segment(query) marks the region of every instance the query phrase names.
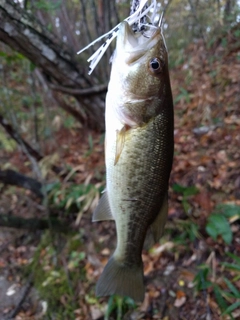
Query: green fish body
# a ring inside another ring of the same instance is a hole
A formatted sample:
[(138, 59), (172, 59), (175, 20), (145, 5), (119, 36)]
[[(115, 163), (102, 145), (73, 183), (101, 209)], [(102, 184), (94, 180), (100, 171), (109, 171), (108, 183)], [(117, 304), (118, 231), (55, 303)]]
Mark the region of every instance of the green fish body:
[(166, 47), (160, 28), (151, 29), (145, 33), (133, 33), (127, 22), (123, 22), (120, 26), (115, 53), (113, 58), (111, 75), (106, 100), (106, 138), (105, 155), (107, 182), (106, 191), (102, 197), (93, 215), (93, 221), (98, 221), (110, 219), (115, 219), (117, 234), (117, 247), (104, 269), (97, 284), (96, 292), (98, 296), (107, 296), (113, 294), (128, 296), (137, 301), (142, 301), (144, 297), (143, 266), (141, 254), (148, 229), (152, 232), (154, 241), (158, 242), (162, 234), (167, 217), (168, 211), (167, 199), (169, 178), (172, 166), (174, 141), (173, 136), (173, 103), (168, 68), (168, 60)]

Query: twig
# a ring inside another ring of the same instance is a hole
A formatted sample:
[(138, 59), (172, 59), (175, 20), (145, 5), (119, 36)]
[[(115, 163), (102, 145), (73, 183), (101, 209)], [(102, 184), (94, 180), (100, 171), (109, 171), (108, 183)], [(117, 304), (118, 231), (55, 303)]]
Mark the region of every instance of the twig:
[(68, 223), (59, 221), (55, 218), (50, 217), (50, 219), (24, 218), (19, 217), (10, 215), (8, 214), (1, 214), (0, 217), (0, 227), (5, 227), (19, 229), (26, 229), (32, 231), (49, 229), (49, 220), (51, 220), (51, 226), (52, 230), (51, 231), (61, 232), (65, 232), (66, 233), (70, 231), (70, 227), (68, 227)]
[(162, 11), (162, 13), (163, 17), (164, 17), (172, 1), (173, 0), (169, 0), (164, 7)]
[[(91, 0), (91, 5), (94, 16), (95, 29), (96, 33), (99, 36), (97, 37), (101, 36), (101, 30), (99, 28), (99, 18), (97, 12), (96, 4), (94, 0)], [(114, 2), (115, 4), (115, 1)]]
[[(83, 22), (82, 24), (85, 30), (84, 34), (85, 34), (87, 42), (89, 43), (92, 42), (92, 38), (91, 35), (87, 21), (87, 20), (86, 16), (87, 18), (86, 11), (85, 2), (84, 0), (80, 0), (81, 4), (81, 11), (80, 9), (82, 16), (82, 22)], [(93, 54), (93, 49), (91, 46), (91, 50)]]
[(193, 3), (192, 0), (188, 0), (188, 2), (189, 4), (194, 18), (199, 27), (200, 35), (203, 41), (205, 48), (206, 46), (206, 38), (201, 24), (200, 23), (197, 15), (196, 8)]
[(69, 94), (77, 96), (89, 96), (95, 94), (103, 93), (106, 92), (107, 88), (107, 84), (99, 85), (94, 86), (94, 87), (82, 89), (75, 89), (62, 86), (50, 83), (49, 85), (50, 89), (57, 91), (60, 91)]
[(41, 150), (39, 140), (40, 142), (39, 135), (39, 130), (37, 110), (36, 106), (37, 104), (36, 87), (36, 83), (34, 75), (33, 77), (33, 73), (30, 69), (30, 64), (28, 64), (29, 66), (28, 70), (28, 74), (31, 79), (29, 87), (31, 96), (32, 96), (33, 100), (33, 102), (30, 107), (31, 108), (34, 126), (34, 140), (35, 149), (36, 147), (39, 152)]
[[(33, 158), (37, 161), (39, 161), (43, 159), (43, 155), (42, 155), (28, 144), (19, 134), (6, 120), (1, 114), (0, 116), (0, 123), (5, 130), (11, 137), (13, 139), (21, 146), (24, 152), (25, 153)], [(54, 165), (52, 165), (52, 170), (57, 174), (61, 173), (62, 169)]]
[(22, 306), (22, 305), (29, 294), (33, 284), (32, 281), (32, 276), (31, 274), (30, 278), (27, 283), (20, 299), (14, 310), (4, 319), (9, 320), (11, 320), (15, 318), (19, 312)]
[(52, 94), (55, 100), (63, 110), (70, 114), (82, 124), (84, 124), (85, 123), (87, 118), (86, 115), (80, 107), (79, 110), (77, 110), (70, 105), (66, 103), (63, 99), (60, 99), (57, 93), (58, 92), (53, 92)]

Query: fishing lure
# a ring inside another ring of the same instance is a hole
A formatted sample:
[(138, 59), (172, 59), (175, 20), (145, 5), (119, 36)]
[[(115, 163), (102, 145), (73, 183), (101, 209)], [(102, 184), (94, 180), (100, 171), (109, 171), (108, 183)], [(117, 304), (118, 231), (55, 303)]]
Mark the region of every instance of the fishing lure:
[[(157, 15), (157, 10), (158, 4), (156, 0), (152, 0), (148, 6), (148, 0), (140, 0), (138, 7), (135, 12), (134, 12), (128, 17), (123, 21), (127, 21), (130, 26), (134, 26), (133, 30), (137, 30), (136, 25), (138, 26), (138, 30), (144, 30), (146, 26), (152, 28), (156, 28), (154, 24), (157, 18), (159, 22), (159, 26), (161, 26), (162, 20), (162, 15), (160, 19)], [(90, 75), (93, 71), (101, 59), (104, 54), (111, 43), (117, 36), (119, 31), (120, 23), (109, 31), (95, 40), (79, 51), (77, 53), (78, 55), (96, 43), (105, 38), (107, 38), (103, 44), (99, 48), (87, 61), (90, 62), (88, 75)], [(145, 23), (144, 17), (148, 17), (149, 23)], [(131, 11), (136, 10), (133, 7)]]

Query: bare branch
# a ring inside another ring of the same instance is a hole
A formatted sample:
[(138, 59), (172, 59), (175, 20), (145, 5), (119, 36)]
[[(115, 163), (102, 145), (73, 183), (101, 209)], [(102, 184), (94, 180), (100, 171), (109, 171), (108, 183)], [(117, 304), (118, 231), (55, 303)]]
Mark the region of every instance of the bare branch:
[(53, 92), (52, 94), (54, 98), (62, 109), (66, 111), (66, 112), (70, 114), (81, 123), (85, 124), (84, 123), (86, 122), (86, 118), (87, 118), (85, 113), (83, 112), (82, 112), (81, 108), (78, 110), (75, 109), (75, 108), (68, 104), (62, 99), (58, 96), (57, 92)]
[(14, 185), (26, 189), (30, 190), (38, 196), (38, 197), (43, 198), (43, 194), (41, 188), (42, 188), (42, 184), (38, 181), (37, 180), (30, 177), (28, 177), (22, 174), (10, 169), (6, 170), (0, 170), (0, 182), (1, 182), (8, 185)]
[[(49, 229), (49, 223), (48, 219), (37, 219), (36, 217), (27, 219), (15, 216), (8, 214), (1, 214), (0, 217), (0, 227), (5, 227), (21, 229), (27, 229), (32, 231)], [(51, 231), (63, 232), (67, 232), (70, 231), (69, 224), (70, 223), (63, 222), (51, 217)]]
[[(84, 64), (84, 69), (76, 59), (76, 53), (72, 52), (70, 48), (67, 48), (65, 43), (60, 40), (37, 20), (35, 16), (31, 15), (28, 11), (24, 10), (12, 0), (0, 0), (0, 40), (15, 50), (20, 52), (37, 66), (44, 74), (48, 83), (54, 85), (58, 85), (70, 89), (84, 90), (89, 89), (100, 82), (99, 80), (102, 76), (90, 78), (87, 73), (87, 63)], [(78, 101), (86, 116), (84, 124), (93, 129), (103, 130), (105, 125), (104, 118), (105, 100), (101, 90), (96, 94), (77, 94), (73, 93)]]
[(6, 316), (4, 320), (10, 320), (15, 318), (21, 309), (22, 306), (25, 300), (29, 294), (31, 290), (33, 284), (32, 279), (32, 275), (31, 275), (21, 295), (21, 297), (15, 308), (12, 310), (10, 314)]
[[(0, 123), (5, 130), (11, 137), (13, 139), (19, 144), (19, 146), (23, 148), (23, 151), (32, 157), (37, 161), (39, 161), (43, 159), (43, 155), (41, 154), (33, 148), (32, 148), (30, 144), (23, 139), (19, 134), (6, 120), (1, 114), (0, 116)], [(58, 174), (61, 173), (62, 169), (54, 165), (53, 164), (52, 169), (53, 171)]]
[(49, 87), (53, 90), (60, 91), (64, 93), (70, 94), (76, 96), (89, 96), (95, 94), (103, 93), (106, 92), (107, 88), (107, 84), (99, 85), (94, 86), (94, 87), (83, 89), (76, 89), (68, 88), (63, 86), (52, 84), (50, 84)]

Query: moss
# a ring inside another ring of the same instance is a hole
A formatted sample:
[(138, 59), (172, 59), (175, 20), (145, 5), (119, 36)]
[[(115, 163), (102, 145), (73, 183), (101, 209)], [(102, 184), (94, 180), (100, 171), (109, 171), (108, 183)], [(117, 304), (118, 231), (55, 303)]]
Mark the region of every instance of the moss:
[(35, 288), (37, 289), (42, 300), (46, 301), (48, 306), (45, 319), (75, 319), (74, 311), (79, 307), (77, 301), (79, 280), (85, 280), (85, 256), (81, 250), (81, 235), (75, 234), (74, 236), (58, 235), (51, 236), (49, 232), (45, 232), (30, 264), (26, 269), (26, 273), (33, 275), (33, 280)]

